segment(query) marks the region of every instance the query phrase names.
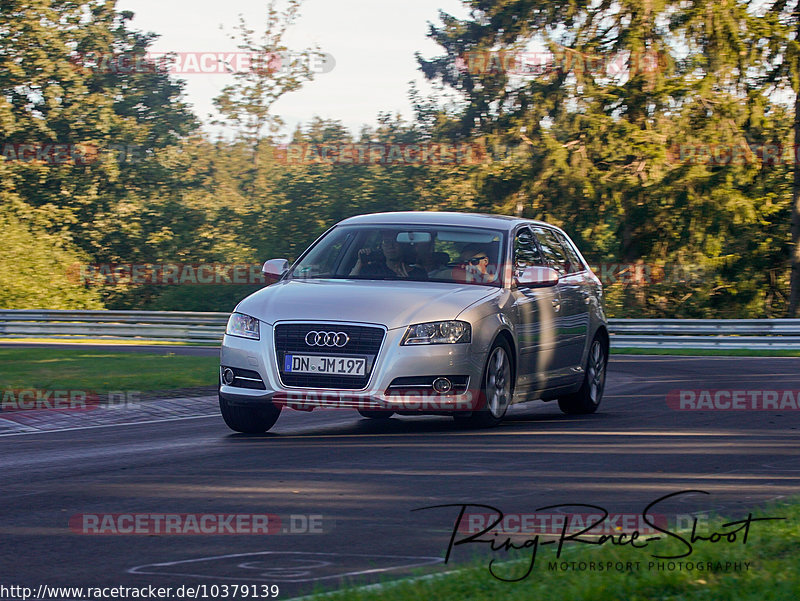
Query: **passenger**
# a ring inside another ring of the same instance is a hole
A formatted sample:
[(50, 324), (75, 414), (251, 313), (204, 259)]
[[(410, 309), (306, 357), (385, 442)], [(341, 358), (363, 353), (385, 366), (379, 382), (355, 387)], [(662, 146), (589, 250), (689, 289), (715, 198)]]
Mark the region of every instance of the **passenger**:
[(494, 283), (497, 279), (497, 267), (490, 264), (489, 254), (482, 247), (475, 245), (468, 245), (461, 250), (459, 261), (459, 266), (455, 268), (453, 277), (458, 281), (463, 281), (469, 283)]
[(397, 242), (397, 232), (382, 232), (381, 248), (382, 254), (369, 248), (359, 249), (357, 261), (349, 275), (375, 276), (386, 278), (398, 278), (416, 280), (427, 280), (427, 272), (418, 266), (407, 263), (403, 258), (403, 250), (401, 244)]

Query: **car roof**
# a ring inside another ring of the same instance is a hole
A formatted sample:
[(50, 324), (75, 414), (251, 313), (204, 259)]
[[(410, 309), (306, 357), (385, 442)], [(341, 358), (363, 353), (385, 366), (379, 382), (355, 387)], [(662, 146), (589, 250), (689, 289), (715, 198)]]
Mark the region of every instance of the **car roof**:
[(494, 229), (511, 230), (519, 224), (530, 223), (549, 225), (539, 221), (504, 215), (454, 212), (422, 211), (406, 211), (404, 212), (389, 212), (368, 214), (351, 217), (341, 221), (338, 225), (369, 225), (373, 224), (400, 225), (426, 225), (441, 226), (445, 225), (483, 227), (490, 227)]

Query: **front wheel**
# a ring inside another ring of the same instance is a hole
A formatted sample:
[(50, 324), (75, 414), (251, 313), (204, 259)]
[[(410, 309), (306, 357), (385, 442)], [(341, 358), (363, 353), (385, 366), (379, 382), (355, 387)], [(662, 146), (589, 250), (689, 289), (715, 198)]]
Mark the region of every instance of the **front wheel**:
[(593, 341), (587, 359), (587, 366), (583, 383), (576, 393), (559, 398), (558, 402), (560, 410), (567, 414), (591, 414), (597, 410), (601, 402), (605, 383), (606, 367), (608, 358), (605, 346), (597, 336)]
[(271, 402), (265, 406), (249, 407), (232, 405), (220, 395), (219, 400), (220, 411), (227, 426), (234, 431), (245, 433), (262, 433), (268, 431), (276, 422), (280, 414), (281, 408), (274, 406)]
[(475, 427), (490, 427), (498, 425), (502, 420), (511, 402), (513, 396), (514, 384), (513, 372), (511, 364), (511, 353), (508, 343), (502, 339), (498, 339), (491, 348), (484, 372), (481, 390), (481, 395), (482, 408), (467, 415), (454, 414), (456, 422)]

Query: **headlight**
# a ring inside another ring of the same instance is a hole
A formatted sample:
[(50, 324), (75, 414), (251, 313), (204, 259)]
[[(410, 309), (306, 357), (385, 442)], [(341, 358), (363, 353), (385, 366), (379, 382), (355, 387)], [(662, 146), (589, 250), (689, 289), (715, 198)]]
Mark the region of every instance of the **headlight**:
[(401, 343), (403, 345), (434, 344), (463, 343), (469, 343), (471, 340), (471, 327), (469, 323), (461, 321), (443, 321), (439, 322), (430, 322), (412, 325), (408, 329), (405, 334)]
[(244, 314), (236, 313), (232, 313), (227, 324), (226, 334), (234, 336), (258, 340), (260, 339), (259, 320)]

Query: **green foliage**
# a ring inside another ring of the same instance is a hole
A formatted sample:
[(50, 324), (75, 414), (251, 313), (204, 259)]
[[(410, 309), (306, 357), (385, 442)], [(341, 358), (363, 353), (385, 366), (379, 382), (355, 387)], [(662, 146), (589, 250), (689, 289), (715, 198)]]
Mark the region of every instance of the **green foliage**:
[(55, 236), (42, 231), (32, 230), (12, 214), (0, 209), (0, 231), (2, 235), (0, 246), (0, 308), (57, 309), (99, 309), (103, 307), (97, 292), (86, 289), (77, 282), (75, 266), (80, 262), (81, 253)]
[[(235, 36), (241, 50), (265, 57), (262, 67), (238, 74), (215, 100), (224, 120), (238, 130), (233, 140), (213, 140), (200, 133), (182, 95), (182, 82), (172, 79), (165, 66), (121, 71), (95, 57), (143, 56), (155, 36), (129, 30), (130, 16), (104, 0), (70, 2), (6, 0), (0, 13), (0, 143), (4, 149), (22, 144), (68, 144), (85, 150), (91, 160), (54, 162), (0, 157), (0, 205), (10, 244), (3, 249), (1, 301), (8, 307), (45, 306), (228, 310), (255, 287), (242, 285), (202, 286), (109, 285), (87, 289), (61, 275), (45, 284), (38, 273), (64, 273), (72, 263), (259, 263), (274, 256), (293, 259), (330, 226), (349, 215), (392, 210), (448, 210), (516, 214), (553, 222), (569, 231), (591, 263), (636, 263), (688, 277), (607, 284), (608, 313), (616, 317), (777, 317), (789, 310), (789, 268), (799, 249), (787, 225), (797, 217), (799, 183), (791, 161), (764, 162), (757, 156), (764, 148), (793, 147), (794, 112), (777, 91), (796, 92), (796, 12), (788, 2), (672, 0), (604, 2), (536, 0), (464, 0), (471, 15), (462, 21), (444, 13), (429, 34), (442, 48), (442, 56), (418, 60), (425, 75), (446, 87), (449, 102), (411, 90), (415, 121), (383, 114), (376, 127), (352, 134), (337, 121), (314, 119), (293, 133), (291, 145), (464, 143), (485, 151), (485, 159), (470, 163), (291, 162), (276, 140), (282, 121), (272, 111), (274, 101), (310, 80), (315, 48), (292, 52), (283, 36), (299, 15), (300, 0), (291, 0), (281, 13), (271, 1), (259, 34), (241, 20)], [(544, 49), (556, 56), (555, 68), (528, 74), (513, 71), (526, 51)], [(711, 160), (697, 149), (741, 149), (740, 160)]]
[[(614, 285), (607, 291), (611, 316), (761, 317), (782, 315), (785, 311), (790, 249), (788, 227), (791, 199), (790, 163), (770, 165), (744, 153), (744, 160), (707, 160), (695, 156), (694, 150), (774, 145), (791, 146), (792, 116), (783, 104), (768, 96), (758, 75), (764, 69), (758, 41), (769, 35), (746, 2), (717, 3), (705, 0), (682, 2), (557, 3), (525, 0), (493, 4), (475, 0), (465, 2), (473, 11), (463, 22), (446, 15), (430, 35), (446, 50), (443, 56), (419, 62), (426, 75), (456, 89), (464, 98), (462, 109), (437, 126), (442, 135), (488, 136), (496, 146), (506, 149), (503, 160), (492, 163), (477, 176), (478, 196), (487, 210), (510, 211), (564, 226), (594, 262), (641, 262), (650, 266), (684, 266), (699, 276), (687, 281), (645, 286)], [(556, 58), (556, 67), (535, 76), (516, 75), (507, 60), (538, 44), (549, 49)], [(453, 67), (458, 57), (466, 60), (466, 69)]]

